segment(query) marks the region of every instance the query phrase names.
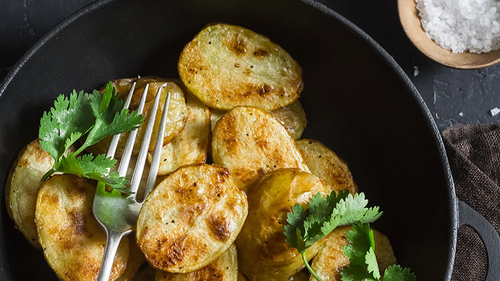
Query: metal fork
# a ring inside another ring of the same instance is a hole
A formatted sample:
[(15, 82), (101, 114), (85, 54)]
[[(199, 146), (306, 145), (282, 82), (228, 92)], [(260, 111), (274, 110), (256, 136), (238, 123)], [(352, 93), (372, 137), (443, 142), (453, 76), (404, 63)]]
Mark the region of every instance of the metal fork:
[[(98, 186), (93, 203), (93, 213), (97, 220), (104, 229), (107, 237), (106, 246), (98, 278), (99, 281), (108, 281), (111, 273), (117, 249), (122, 238), (131, 233), (136, 224), (137, 218), (142, 205), (138, 200), (136, 196), (143, 174), (149, 146), (152, 134), (161, 93), (164, 86), (163, 84), (158, 90), (149, 118), (129, 187), (132, 194), (125, 198), (118, 194), (110, 194), (105, 191), (103, 186)], [(158, 133), (145, 189), (144, 198), (147, 196), (154, 186), (158, 170), (161, 150), (167, 117), (168, 108), (170, 99), (170, 92), (168, 92)], [(118, 170), (120, 176), (125, 177), (130, 162), (138, 128), (130, 132), (120, 163)], [(107, 157), (114, 157), (120, 136), (120, 134), (113, 136), (107, 152)], [(149, 85), (145, 86), (138, 109), (139, 114), (142, 114), (144, 107)], [(124, 109), (128, 108), (136, 85), (135, 81), (129, 92), (124, 105)], [(104, 184), (99, 182), (100, 185)]]

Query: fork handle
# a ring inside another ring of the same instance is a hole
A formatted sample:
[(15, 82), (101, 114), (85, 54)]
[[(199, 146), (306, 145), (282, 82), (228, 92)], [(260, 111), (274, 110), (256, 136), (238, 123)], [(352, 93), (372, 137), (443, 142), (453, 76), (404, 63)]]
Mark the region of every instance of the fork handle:
[(125, 233), (111, 231), (106, 233), (107, 238), (106, 245), (102, 262), (97, 281), (108, 281), (110, 277), (113, 266), (113, 264), (116, 254), (119, 245), (121, 240)]

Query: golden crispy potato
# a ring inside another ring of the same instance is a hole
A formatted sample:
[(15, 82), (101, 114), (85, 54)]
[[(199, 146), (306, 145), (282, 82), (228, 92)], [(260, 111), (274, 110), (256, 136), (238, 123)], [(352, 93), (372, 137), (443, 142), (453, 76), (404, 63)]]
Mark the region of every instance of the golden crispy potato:
[(305, 112), (299, 99), (291, 104), (281, 108), (275, 110), (270, 112), (285, 128), (290, 135), (295, 139), (299, 139), (301, 136), (307, 124), (307, 120), (306, 117)]
[(223, 110), (213, 109), (215, 108), (210, 108), (211, 116), (211, 131), (213, 131), (215, 127), (216, 124), (220, 119), (227, 111)]
[[(180, 87), (175, 83), (170, 81), (172, 79), (158, 78), (153, 79), (149, 78), (140, 78), (141, 84), (137, 84), (133, 100), (137, 98), (137, 107), (146, 82), (150, 84), (147, 97), (152, 96), (145, 104), (143, 114), (145, 118), (144, 122), (138, 130), (137, 137), (134, 146), (134, 154), (138, 154), (142, 142), (149, 117), (149, 113), (153, 105), (158, 88), (165, 84), (165, 86), (161, 92), (160, 102), (155, 121), (155, 126), (153, 131), (149, 149), (151, 152), (154, 148), (158, 129), (160, 123), (163, 110), (163, 106), (168, 92), (171, 94), (169, 107), (168, 111), (163, 144), (165, 145), (172, 141), (183, 129), (185, 125), (187, 116), (187, 108), (184, 93)], [(109, 136), (91, 147), (87, 150), (95, 154), (101, 154), (106, 152), (109, 146), (112, 136)], [(127, 141), (129, 133), (122, 133), (116, 152), (116, 157), (121, 157)], [(115, 79), (115, 84), (121, 85), (120, 87), (126, 89), (125, 98), (131, 85), (126, 88), (123, 84), (132, 79), (121, 79), (117, 82)], [(133, 109), (131, 101), (131, 109)]]
[[(345, 266), (350, 264), (349, 258), (343, 253), (343, 247), (348, 244), (346, 237), (346, 232), (352, 228), (350, 226), (336, 227), (326, 238), (326, 241), (324, 246), (313, 260), (311, 266), (318, 276), (322, 278), (323, 281), (341, 280), (340, 271)], [(311, 281), (316, 280), (312, 275), (309, 280)]]
[[(148, 93), (147, 92), (146, 102), (150, 102), (155, 98), (158, 88), (162, 86), (165, 82), (174, 82), (172, 79), (153, 76), (144, 76), (146, 77), (128, 78), (124, 78), (118, 79), (111, 81), (112, 85), (119, 94), (121, 99), (125, 99), (133, 83), (136, 82), (136, 86), (131, 101), (129, 109), (137, 109), (143, 92), (146, 84), (149, 84)], [(104, 87), (99, 90), (104, 93), (106, 84)]]
[(182, 166), (164, 180), (147, 196), (137, 220), (136, 233), (138, 245), (145, 255), (149, 264), (158, 269), (174, 273), (185, 273), (199, 269), (214, 261), (234, 242), (244, 222), (248, 212), (248, 203), (245, 193), (239, 189), (226, 169), (214, 165), (202, 164)]
[(353, 194), (359, 191), (358, 190), (347, 164), (331, 150), (320, 142), (316, 140), (308, 139), (304, 139), (296, 141), (297, 146), (309, 168), (312, 172), (331, 186), (338, 192), (340, 190), (348, 190)]
[[(350, 264), (349, 258), (344, 254), (343, 247), (348, 244), (346, 232), (352, 230), (350, 226), (344, 226), (335, 228), (328, 236), (327, 235), (325, 244), (316, 257), (314, 258), (311, 266), (318, 276), (324, 281), (340, 281), (341, 279), (340, 271), (346, 266)], [(397, 263), (397, 261), (393, 253), (392, 247), (387, 237), (376, 230), (373, 230), (375, 243), (375, 252), (381, 273), (389, 266)], [(316, 279), (312, 275), (308, 281), (315, 281)]]
[(286, 51), (266, 37), (239, 26), (224, 24), (209, 25), (195, 36), (193, 40), (185, 46), (180, 56), (178, 67), (180, 78), (189, 89), (204, 103), (210, 107), (227, 110), (237, 106), (253, 106), (269, 110), (273, 110), (288, 105), (298, 99), (303, 88), (302, 70), (297, 62)]
[(135, 279), (139, 272), (139, 270), (144, 263), (145, 265), (145, 260), (144, 255), (137, 245), (134, 234), (131, 234), (128, 236), (130, 252), (129, 257), (125, 271), (122, 274), (116, 281), (130, 281)]
[[(96, 280), (100, 269), (106, 242), (106, 235), (93, 215), (92, 206), (96, 186), (87, 180), (73, 175), (65, 174), (52, 176), (42, 184), (37, 198), (35, 215), (40, 244), (42, 246), (45, 258), (50, 266), (61, 280)], [(129, 256), (129, 244), (128, 237), (124, 237), (120, 243), (111, 274), (111, 280), (116, 280), (125, 270)]]
[(295, 142), (282, 125), (271, 115), (263, 110), (252, 107), (236, 107), (225, 114), (217, 123), (213, 131), (212, 144), (212, 154), (213, 162), (227, 168), (232, 174), (238, 184), (243, 190), (247, 191), (250, 185), (262, 177), (266, 173), (282, 168), (298, 168), (305, 171), (309, 170), (295, 144)]
[(159, 270), (156, 271), (156, 277), (155, 281), (236, 281), (238, 277), (238, 264), (236, 247), (233, 243), (226, 251), (215, 260), (203, 268), (187, 273), (171, 273)]
[(394, 252), (391, 244), (389, 238), (373, 228), (374, 239), (375, 243), (375, 253), (379, 266), (381, 273), (383, 273), (387, 267), (397, 264), (397, 260), (394, 254)]
[(19, 154), (17, 160), (14, 162), (5, 187), (5, 197), (8, 213), (13, 220), (17, 229), (21, 232), (30, 243), (37, 248), (41, 249), (38, 239), (38, 235), (35, 223), (35, 212), (36, 200), (41, 183), (40, 180), (45, 173), (52, 168), (54, 160), (50, 154), (42, 149), (38, 138), (28, 144)]
[[(161, 157), (158, 175), (166, 175), (174, 171), (178, 168), (184, 165), (199, 163), (204, 163), (207, 158), (210, 136), (210, 110), (195, 97), (186, 92), (187, 118), (185, 127), (176, 137), (173, 141), (163, 146), (161, 153)], [(151, 163), (152, 153), (149, 153), (148, 158)]]
[[(285, 240), (284, 229), (286, 222), (287, 215), (295, 204), (307, 205), (311, 197), (319, 192), (323, 197), (331, 193), (328, 187), (323, 185), (321, 180), (313, 174), (295, 169), (281, 169), (268, 174), (251, 188), (248, 194), (249, 211), (247, 219), (236, 241), (238, 252), (240, 269), (251, 281), (264, 280), (288, 280), (304, 267), (301, 254), (296, 249), (291, 247)], [(310, 260), (322, 245), (322, 239), (308, 249), (306, 255)]]
[[(306, 126), (307, 122), (306, 116), (301, 104), (298, 100), (293, 103), (289, 105), (275, 110), (270, 112), (285, 128), (290, 135), (295, 139), (299, 139), (301, 136)], [(211, 113), (211, 128), (213, 132), (213, 130), (217, 121), (219, 120), (226, 111), (215, 109), (210, 109)]]

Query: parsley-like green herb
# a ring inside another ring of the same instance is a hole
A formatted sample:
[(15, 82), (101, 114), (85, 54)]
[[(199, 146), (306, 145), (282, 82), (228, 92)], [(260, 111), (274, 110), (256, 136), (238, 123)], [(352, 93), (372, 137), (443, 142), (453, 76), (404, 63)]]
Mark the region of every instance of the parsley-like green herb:
[(343, 281), (357, 281), (361, 280), (386, 281), (415, 281), (416, 279), (415, 275), (407, 268), (402, 268), (398, 265), (391, 266), (386, 269), (382, 278), (375, 255), (375, 244), (372, 231), (368, 223), (358, 223), (352, 226), (353, 231), (347, 231), (347, 240), (350, 243), (343, 248), (345, 254), (350, 260), (350, 266), (343, 268), (340, 272)]
[[(73, 91), (69, 97), (60, 94), (49, 112), (44, 112), (40, 122), (39, 136), (41, 147), (53, 157), (55, 162), (52, 168), (42, 177), (42, 182), (55, 172), (70, 173), (86, 178), (98, 180), (118, 191), (127, 193), (126, 185), (129, 181), (115, 172), (108, 173), (116, 163), (115, 159), (107, 158), (102, 154), (95, 157), (91, 154), (77, 156), (83, 151), (108, 136), (130, 131), (138, 127), (143, 121), (143, 116), (134, 111), (129, 114), (128, 109), (123, 109), (123, 100), (118, 99), (118, 95), (110, 82), (102, 94), (95, 90), (91, 94)], [(68, 152), (69, 148), (85, 135), (86, 137), (81, 146), (74, 152)]]
[(291, 246), (297, 249), (302, 256), (304, 263), (313, 276), (318, 280), (321, 280), (308, 264), (306, 257), (306, 252), (309, 247), (339, 226), (348, 225), (359, 222), (366, 223), (372, 222), (378, 219), (382, 214), (378, 207), (366, 208), (368, 202), (363, 193), (352, 195), (347, 191), (341, 191), (337, 194), (334, 190), (332, 193), (324, 198), (319, 193), (311, 198), (307, 209), (297, 204), (292, 207), (292, 212), (287, 214), (287, 219), (288, 225), (285, 226), (285, 231), (286, 241)]

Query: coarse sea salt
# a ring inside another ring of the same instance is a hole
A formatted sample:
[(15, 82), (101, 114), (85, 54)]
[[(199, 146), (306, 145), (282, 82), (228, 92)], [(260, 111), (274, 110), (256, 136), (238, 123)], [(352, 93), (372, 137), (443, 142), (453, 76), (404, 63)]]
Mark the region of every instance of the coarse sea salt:
[(455, 53), (461, 53), (465, 51), (473, 53), (482, 53), (500, 49), (500, 0), (415, 0), (423, 28), (426, 32), (427, 37), (435, 41), (438, 45)]

